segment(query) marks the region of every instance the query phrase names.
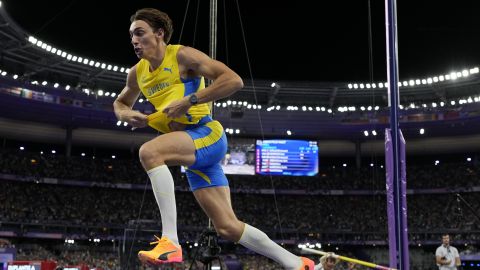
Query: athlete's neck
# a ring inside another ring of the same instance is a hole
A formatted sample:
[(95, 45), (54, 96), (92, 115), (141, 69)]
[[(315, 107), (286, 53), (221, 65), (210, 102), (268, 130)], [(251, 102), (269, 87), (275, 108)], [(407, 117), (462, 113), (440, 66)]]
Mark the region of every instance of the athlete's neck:
[(149, 61), (150, 65), (150, 71), (153, 71), (157, 69), (162, 63), (165, 56), (166, 48), (167, 46), (164, 42), (160, 43), (154, 55), (153, 55), (147, 59)]

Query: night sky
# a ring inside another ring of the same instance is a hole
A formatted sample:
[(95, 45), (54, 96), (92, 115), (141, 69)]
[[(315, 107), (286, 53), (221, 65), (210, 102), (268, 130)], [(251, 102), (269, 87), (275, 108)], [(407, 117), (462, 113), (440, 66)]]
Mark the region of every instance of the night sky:
[[(219, 0), (218, 5), (218, 37), (217, 58), (230, 66), (244, 78), (275, 80), (330, 81), (368, 81), (372, 76), (375, 81), (386, 81), (384, 1), (374, 0), (369, 0), (341, 1), (283, 1)], [(171, 0), (155, 1), (102, 1), (80, 0), (48, 1), (2, 0), (2, 6), (15, 21), (30, 34), (47, 43), (73, 54), (130, 68), (137, 61), (130, 43), (128, 31), (130, 23), (128, 18), (140, 7), (155, 7), (168, 13), (174, 22), (174, 34), (171, 42), (192, 46), (208, 53), (209, 31), (209, 1), (204, 0), (190, 1)], [(398, 6), (399, 70), (401, 79), (421, 78), (480, 65), (480, 20), (478, 16), (480, 1), (412, 1), (400, 0)], [(372, 42), (369, 41), (369, 9), (371, 13)]]

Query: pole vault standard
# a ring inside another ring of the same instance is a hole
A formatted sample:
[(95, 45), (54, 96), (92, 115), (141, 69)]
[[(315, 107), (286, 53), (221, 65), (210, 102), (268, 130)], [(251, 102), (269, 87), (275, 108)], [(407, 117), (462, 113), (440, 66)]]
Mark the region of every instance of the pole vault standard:
[(385, 150), (386, 170), (387, 204), (389, 242), (389, 247), (390, 267), (402, 270), (409, 270), (409, 264), (408, 241), (407, 216), (406, 191), (406, 176), (405, 141), (399, 128), (398, 113), (399, 104), (398, 73), (398, 53), (396, 0), (385, 0), (385, 12), (386, 34), (388, 89), (388, 96), (390, 111), (390, 128), (385, 130)]

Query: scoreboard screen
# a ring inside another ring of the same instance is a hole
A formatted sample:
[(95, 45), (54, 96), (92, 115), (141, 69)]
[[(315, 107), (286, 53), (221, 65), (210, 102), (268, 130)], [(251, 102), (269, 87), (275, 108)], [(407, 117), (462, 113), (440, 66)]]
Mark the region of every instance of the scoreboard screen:
[(255, 170), (257, 174), (266, 175), (281, 175), (304, 176), (315, 176), (318, 172), (319, 161), (318, 158), (318, 145), (316, 141), (296, 140), (287, 140), (278, 139), (274, 140), (256, 140), (256, 163)]

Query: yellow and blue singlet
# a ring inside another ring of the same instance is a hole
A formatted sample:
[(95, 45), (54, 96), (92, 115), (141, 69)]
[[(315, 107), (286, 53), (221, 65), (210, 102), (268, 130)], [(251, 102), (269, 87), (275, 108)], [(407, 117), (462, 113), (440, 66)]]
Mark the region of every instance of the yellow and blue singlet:
[(181, 45), (168, 45), (161, 65), (156, 69), (151, 71), (149, 62), (143, 58), (136, 64), (136, 72), (138, 85), (143, 94), (152, 104), (155, 108), (156, 112), (148, 116), (148, 122), (151, 127), (163, 133), (167, 133), (171, 132), (169, 125), (170, 121), (186, 124), (186, 132), (190, 135), (194, 143), (196, 149), (195, 154), (196, 160), (194, 164), (188, 167), (186, 174), (192, 191), (200, 188), (216, 186), (228, 186), (228, 182), (221, 167), (220, 162), (226, 154), (227, 148), (227, 140), (222, 125), (217, 121), (211, 118), (209, 105), (205, 103), (192, 106), (184, 116), (172, 119), (167, 117), (163, 110), (168, 105), (172, 102), (199, 91), (205, 88), (204, 78), (202, 77), (183, 79), (180, 76), (177, 59), (177, 53)]

